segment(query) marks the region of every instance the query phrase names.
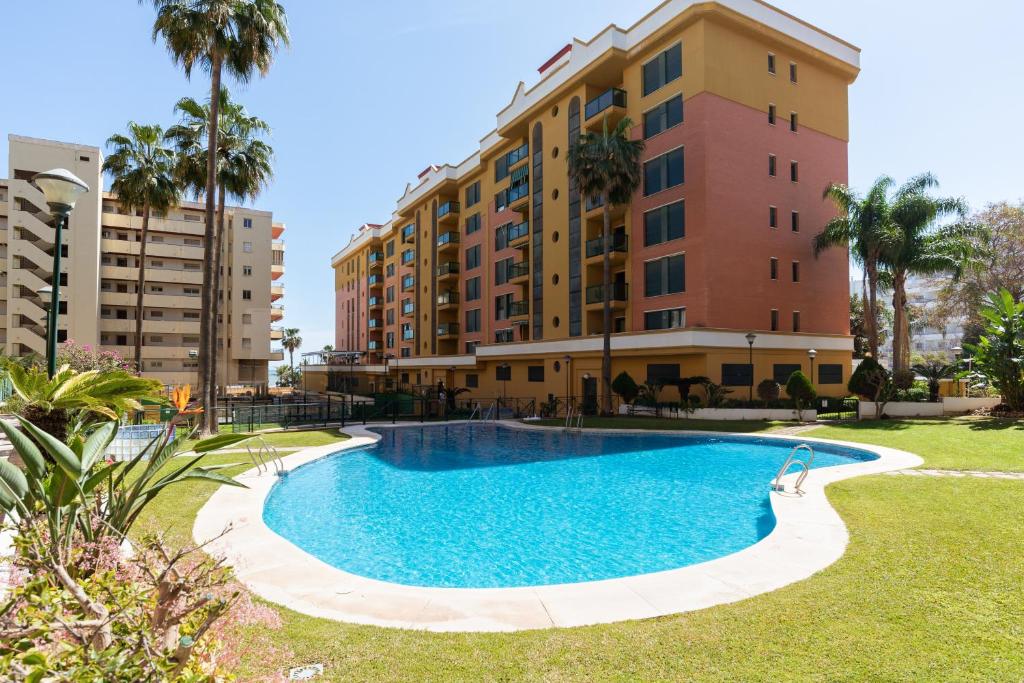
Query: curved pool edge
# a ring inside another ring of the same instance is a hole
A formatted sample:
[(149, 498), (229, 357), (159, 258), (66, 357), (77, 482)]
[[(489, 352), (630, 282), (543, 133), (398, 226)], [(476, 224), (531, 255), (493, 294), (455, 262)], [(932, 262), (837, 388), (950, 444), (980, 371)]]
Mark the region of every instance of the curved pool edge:
[[(449, 632), (491, 632), (579, 626), (671, 615), (743, 600), (803, 580), (834, 563), (843, 555), (849, 539), (845, 524), (824, 494), (827, 484), (853, 477), (915, 467), (924, 462), (919, 456), (887, 447), (793, 435), (760, 433), (735, 436), (840, 445), (874, 453), (879, 459), (810, 470), (801, 495), (769, 493), (777, 525), (766, 537), (741, 551), (702, 563), (654, 573), (590, 582), (514, 588), (429, 588), (390, 583), (352, 574), (327, 564), (275, 533), (263, 521), (263, 505), (278, 477), (250, 469), (235, 478), (249, 488), (221, 486), (197, 513), (192, 536), (212, 555), (223, 557), (234, 569), (237, 579), (261, 597), (307, 615), (364, 625)], [(364, 426), (349, 426), (343, 431), (353, 438), (336, 444), (304, 449), (283, 458), (284, 470), (290, 471), (325, 457), (375, 444), (382, 437)], [(633, 432), (674, 436), (697, 434), (722, 436), (720, 432), (586, 429), (601, 434)], [(517, 423), (500, 423), (505, 428), (549, 430), (553, 428)], [(422, 428), (431, 424), (380, 425), (388, 429)], [(796, 473), (784, 477), (783, 482), (792, 485)]]

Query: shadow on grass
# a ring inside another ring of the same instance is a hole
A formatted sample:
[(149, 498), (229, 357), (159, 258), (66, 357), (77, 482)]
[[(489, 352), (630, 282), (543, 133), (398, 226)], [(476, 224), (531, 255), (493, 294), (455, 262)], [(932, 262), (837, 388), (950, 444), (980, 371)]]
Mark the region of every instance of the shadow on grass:
[(996, 430), (1000, 431), (1009, 429), (1016, 430), (1024, 430), (1024, 420), (1004, 418), (988, 417), (980, 417), (971, 419), (968, 426), (971, 430), (980, 431), (991, 431)]

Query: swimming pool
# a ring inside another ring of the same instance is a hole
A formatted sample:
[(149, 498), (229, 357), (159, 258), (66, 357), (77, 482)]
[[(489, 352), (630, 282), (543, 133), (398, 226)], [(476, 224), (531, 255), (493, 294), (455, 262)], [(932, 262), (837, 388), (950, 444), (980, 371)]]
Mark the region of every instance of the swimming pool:
[[(797, 441), (738, 436), (567, 433), (560, 430), (528, 430), (489, 425), (462, 424), (376, 430), (383, 436), (376, 445), (317, 460), (292, 471), (272, 488), (262, 511), (267, 527), (326, 563), (351, 574), (410, 586), (489, 588), (575, 583), (631, 576), (683, 567), (739, 552), (769, 534), (775, 525), (767, 485)], [(875, 453), (830, 444), (815, 444), (815, 468), (875, 460)]]

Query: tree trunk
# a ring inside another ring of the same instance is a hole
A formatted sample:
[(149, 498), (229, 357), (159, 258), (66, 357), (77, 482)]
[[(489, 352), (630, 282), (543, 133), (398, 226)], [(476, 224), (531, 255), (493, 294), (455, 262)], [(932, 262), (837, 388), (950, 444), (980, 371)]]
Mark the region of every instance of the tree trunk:
[[(211, 346), (209, 366), (207, 370), (207, 381), (211, 387), (211, 398), (210, 409), (215, 415), (217, 410), (218, 364), (218, 357), (219, 353), (217, 342), (220, 330), (225, 326), (220, 322), (221, 316), (221, 292), (223, 249), (225, 238), (225, 214), (226, 192), (224, 185), (218, 186), (216, 250), (214, 258), (213, 301), (213, 309), (210, 316), (211, 324)], [(209, 426), (211, 433), (216, 433), (220, 430), (217, 420), (213, 418)], [(227, 348), (227, 334), (224, 333), (225, 349)]]
[(868, 299), (865, 303), (865, 324), (870, 353), (877, 362), (878, 358), (879, 337), (877, 326), (878, 319), (877, 312), (877, 294), (878, 280), (877, 263), (869, 259), (865, 264), (868, 282)]
[(136, 315), (134, 350), (134, 355), (136, 366), (136, 370), (140, 375), (143, 371), (142, 354), (145, 274), (147, 242), (151, 210), (149, 201), (147, 199), (144, 204), (139, 255), (139, 271), (137, 284)]
[(202, 437), (211, 435), (210, 423), (217, 418), (210, 411), (212, 404), (210, 382), (206, 381), (211, 360), (212, 347), (216, 342), (210, 338), (211, 323), (210, 319), (216, 294), (213, 288), (214, 283), (215, 213), (215, 181), (218, 141), (219, 97), (221, 84), (222, 56), (216, 52), (212, 55), (210, 117), (208, 124), (208, 145), (207, 174), (205, 196), (205, 217), (203, 279), (202, 296), (201, 329), (199, 356), (198, 380), (200, 384), (200, 400), (203, 411), (200, 416), (199, 424)]
[(610, 345), (611, 323), (611, 302), (612, 290), (610, 257), (611, 241), (611, 218), (608, 192), (602, 194), (603, 204), (603, 315), (602, 379), (603, 392), (601, 399), (601, 414), (607, 416), (612, 415), (611, 394), (611, 354)]
[(893, 279), (893, 296), (894, 318), (892, 346), (893, 356), (893, 371), (903, 370), (908, 367), (907, 325), (906, 312), (905, 276), (901, 273), (896, 273)]

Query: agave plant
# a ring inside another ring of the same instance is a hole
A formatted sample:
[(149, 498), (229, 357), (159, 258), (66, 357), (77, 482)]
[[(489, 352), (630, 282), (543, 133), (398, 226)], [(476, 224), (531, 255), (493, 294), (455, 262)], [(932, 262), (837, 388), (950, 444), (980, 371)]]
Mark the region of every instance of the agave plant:
[(161, 387), (159, 381), (138, 377), (121, 370), (75, 372), (69, 365), (62, 365), (51, 379), (42, 367), (25, 367), (10, 363), (8, 370), (12, 387), (18, 398), (16, 412), (42, 430), (62, 441), (66, 441), (70, 425), (73, 432), (97, 420), (116, 420), (128, 410), (142, 409), (138, 399), (156, 396)]
[[(193, 445), (196, 454), (164, 474), (163, 466), (181, 452), (188, 433), (175, 436), (173, 422), (131, 461), (109, 462), (104, 456), (118, 429), (117, 421), (106, 421), (86, 437), (78, 435), (66, 444), (19, 415), (19, 425), (9, 420), (0, 421), (0, 427), (13, 445), (23, 464), (21, 468), (8, 461), (0, 460), (0, 509), (23, 523), (40, 517), (45, 525), (52, 555), (62, 561), (67, 558), (74, 538), (93, 542), (112, 536), (120, 542), (145, 508), (165, 487), (188, 480), (201, 479), (234, 486), (243, 485), (216, 471), (232, 465), (199, 466), (206, 453), (250, 439), (250, 434), (222, 434)], [(44, 451), (55, 464), (48, 464)]]

